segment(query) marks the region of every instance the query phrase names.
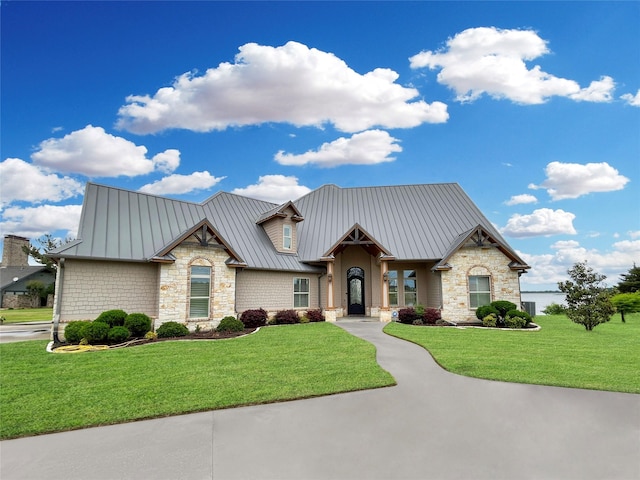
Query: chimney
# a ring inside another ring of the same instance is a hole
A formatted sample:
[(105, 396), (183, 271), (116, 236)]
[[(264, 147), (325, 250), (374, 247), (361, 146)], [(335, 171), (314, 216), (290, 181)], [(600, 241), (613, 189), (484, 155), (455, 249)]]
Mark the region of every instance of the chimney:
[(29, 239), (13, 235), (6, 235), (4, 238), (4, 242), (2, 258), (2, 267), (24, 267), (28, 266), (28, 254), (23, 251), (21, 247), (30, 245)]

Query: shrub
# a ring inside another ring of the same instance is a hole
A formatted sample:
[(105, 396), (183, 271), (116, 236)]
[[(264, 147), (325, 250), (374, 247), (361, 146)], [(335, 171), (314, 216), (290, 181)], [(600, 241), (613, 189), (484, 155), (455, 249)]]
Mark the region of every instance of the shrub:
[(305, 315), (299, 317), (299, 323), (303, 324), (310, 323), (310, 322), (309, 318)]
[(401, 323), (408, 324), (413, 324), (413, 321), (419, 318), (416, 311), (412, 306), (407, 308), (403, 308), (398, 311), (398, 319)]
[(419, 319), (417, 319), (412, 322), (413, 325), (418, 326), (424, 325), (424, 324), (423, 320)]
[(504, 320), (505, 326), (508, 328), (518, 329), (519, 328), (524, 328), (526, 325), (526, 319), (518, 316), (511, 316), (507, 315)]
[(306, 315), (310, 322), (324, 322), (325, 320), (324, 316), (321, 309), (316, 309), (312, 310), (308, 310)]
[(225, 316), (220, 322), (216, 330), (219, 332), (230, 332), (243, 331), (245, 327), (242, 321), (239, 320), (232, 316)]
[(72, 321), (65, 326), (64, 335), (66, 342), (73, 344), (78, 344), (83, 337), (82, 331), (85, 326), (91, 323), (90, 321)]
[(532, 320), (531, 316), (526, 312), (515, 309), (514, 309), (507, 312), (505, 319), (506, 321), (506, 317), (518, 317), (524, 319), (526, 324), (530, 323)]
[(82, 336), (86, 339), (89, 344), (94, 345), (103, 343), (107, 341), (108, 335), (110, 329), (109, 325), (103, 322), (94, 321), (87, 324), (82, 328)]
[(426, 308), (422, 316), (422, 319), (424, 323), (431, 325), (435, 325), (437, 321), (441, 319), (441, 314), (440, 310), (433, 308)]
[(267, 324), (268, 315), (266, 311), (261, 308), (259, 309), (249, 310), (243, 311), (240, 317), (240, 320), (244, 325), (245, 328), (256, 328), (264, 326)]
[(491, 303), (490, 305), (497, 309), (499, 313), (499, 316), (503, 318), (506, 317), (508, 311), (512, 310), (517, 309), (517, 305), (509, 301), (503, 300), (498, 300)]
[(499, 314), (500, 316), (498, 309), (491, 305), (485, 305), (477, 308), (475, 314), (476, 312), (476, 317), (480, 320), (484, 320), (485, 317), (492, 314), (496, 316), (496, 321)]
[(546, 315), (562, 315), (565, 313), (566, 309), (564, 306), (556, 303), (551, 303), (541, 311)]
[(126, 327), (122, 326), (115, 326), (110, 329), (107, 336), (109, 343), (113, 344), (117, 344), (125, 342), (130, 336), (130, 332)]
[(117, 309), (102, 312), (95, 320), (101, 322), (106, 323), (111, 327), (120, 326), (124, 326), (124, 322), (127, 316), (127, 312)]
[(131, 333), (131, 337), (143, 337), (147, 332), (151, 330), (151, 320), (146, 314), (142, 313), (133, 313), (128, 315), (125, 319), (124, 325)]
[(482, 319), (483, 325), (486, 327), (496, 327), (497, 323), (497, 315), (493, 313), (490, 313)]
[(288, 310), (283, 310), (276, 312), (275, 317), (275, 324), (279, 325), (290, 324), (295, 324), (300, 322), (300, 320), (297, 311), (290, 309)]
[(158, 336), (156, 332), (150, 331), (144, 335), (144, 339), (152, 341), (157, 340)]
[(188, 328), (184, 325), (180, 323), (174, 321), (166, 322), (159, 326), (156, 333), (158, 338), (163, 338), (180, 337), (185, 336), (189, 333)]

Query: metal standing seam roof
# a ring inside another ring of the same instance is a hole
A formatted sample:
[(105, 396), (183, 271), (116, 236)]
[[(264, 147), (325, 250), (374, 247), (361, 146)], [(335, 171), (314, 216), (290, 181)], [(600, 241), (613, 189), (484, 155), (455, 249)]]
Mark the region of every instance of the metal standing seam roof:
[(298, 254), (278, 253), (261, 225), (255, 223), (278, 210), (279, 205), (221, 191), (199, 204), (89, 183), (86, 187), (83, 207), (78, 233), (78, 239), (50, 253), (54, 257), (71, 257), (100, 260), (149, 261), (188, 230), (206, 219), (249, 268), (271, 270), (314, 271), (318, 268), (308, 264), (316, 261), (357, 223), (398, 260), (441, 260), (460, 235), (479, 225), (504, 244), (515, 257), (519, 258), (457, 183), (397, 186), (342, 188), (332, 185), (325, 185), (292, 202), (305, 219), (297, 224)]

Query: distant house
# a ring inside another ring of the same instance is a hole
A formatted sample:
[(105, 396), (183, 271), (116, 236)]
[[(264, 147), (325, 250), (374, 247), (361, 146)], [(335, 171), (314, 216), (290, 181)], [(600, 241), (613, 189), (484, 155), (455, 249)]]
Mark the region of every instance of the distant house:
[(130, 312), (143, 312), (155, 319), (155, 326), (167, 321), (214, 326), (226, 315), (236, 315), (247, 309), (262, 308), (271, 312), (283, 309), (304, 310), (322, 308), (329, 322), (349, 315), (375, 317), (387, 322), (398, 309), (416, 304), (441, 309), (443, 318), (457, 322), (473, 318), (476, 307), (500, 298), (520, 304), (519, 276), (529, 268), (457, 184), (441, 184), (352, 188), (325, 185), (298, 199), (278, 205), (221, 191), (198, 204), (88, 183), (77, 239), (50, 253), (59, 263), (54, 312), (61, 322), (93, 318), (106, 309), (120, 308)]
[(17, 308), (40, 307), (41, 303), (40, 298), (33, 298), (28, 295), (28, 284), (32, 281), (40, 281), (45, 287), (55, 283), (55, 274), (43, 266), (29, 266), (28, 261), (28, 254), (22, 250), (22, 246), (29, 246), (29, 239), (14, 235), (5, 235), (2, 259), (0, 266), (0, 298), (2, 308)]

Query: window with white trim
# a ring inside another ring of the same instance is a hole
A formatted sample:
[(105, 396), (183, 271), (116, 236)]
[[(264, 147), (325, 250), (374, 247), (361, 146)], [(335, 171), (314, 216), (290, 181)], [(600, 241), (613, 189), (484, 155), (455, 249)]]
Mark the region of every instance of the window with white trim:
[(394, 270), (389, 270), (388, 273), (389, 302), (389, 306), (398, 306), (398, 271)]
[(209, 318), (211, 283), (211, 267), (207, 266), (192, 266), (190, 280), (190, 293), (189, 318)]
[(283, 248), (287, 250), (291, 250), (292, 248), (292, 229), (290, 225), (284, 225), (283, 228)]
[(309, 287), (310, 285), (309, 278), (294, 278), (293, 282), (294, 284), (294, 308), (309, 308)]
[(490, 276), (469, 276), (468, 278), (469, 284), (470, 308), (475, 309), (481, 306), (491, 304), (491, 297)]
[(417, 304), (417, 275), (415, 270), (403, 270), (404, 290), (404, 306), (413, 306)]

